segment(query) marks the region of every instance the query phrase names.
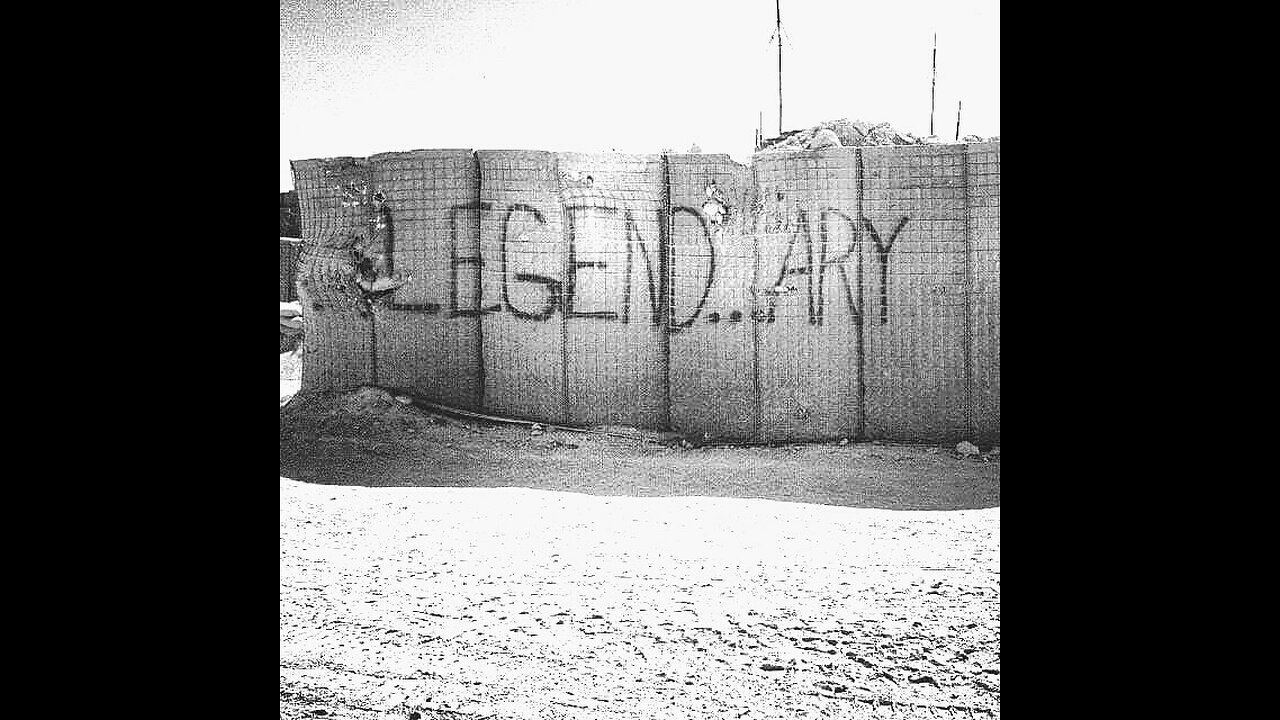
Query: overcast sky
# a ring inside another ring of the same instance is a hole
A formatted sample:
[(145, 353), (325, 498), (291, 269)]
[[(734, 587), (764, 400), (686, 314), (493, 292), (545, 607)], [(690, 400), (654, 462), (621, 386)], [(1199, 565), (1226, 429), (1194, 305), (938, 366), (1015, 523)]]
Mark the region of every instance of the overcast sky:
[[(777, 47), (769, 43), (775, 24), (775, 0), (403, 0), (282, 0), (280, 19), (280, 167), (282, 192), (293, 188), (289, 160), (428, 148), (523, 149), (632, 152), (686, 151), (696, 142), (704, 152), (723, 152), (747, 163), (761, 112), (766, 137), (778, 134)], [(781, 0), (783, 34), (783, 126), (793, 130), (840, 117), (892, 124), (897, 129), (923, 135), (929, 130), (932, 43), (937, 33), (936, 135), (954, 139), (958, 101), (963, 103), (960, 134), (999, 135), (999, 0)]]

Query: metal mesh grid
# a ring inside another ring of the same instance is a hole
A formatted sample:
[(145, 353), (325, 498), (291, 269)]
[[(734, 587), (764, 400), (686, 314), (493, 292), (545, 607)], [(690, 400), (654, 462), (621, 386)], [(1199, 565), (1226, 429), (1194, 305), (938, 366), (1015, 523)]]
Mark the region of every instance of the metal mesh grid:
[(372, 319), (363, 303), (356, 279), (353, 249), (368, 238), (368, 189), (371, 167), (366, 159), (344, 157), (293, 162), (294, 184), (298, 191), (303, 233), (303, 243), (297, 270), (299, 299), (303, 306), (304, 350), (301, 385), (303, 390), (328, 390), (345, 389), (377, 382), (372, 333)]
[(967, 145), (968, 191), (968, 219), (970, 238), (970, 275), (971, 297), (970, 308), (972, 425), (975, 438), (984, 443), (997, 441), (1000, 434), (1000, 146), (997, 142)]
[(482, 278), (482, 302), (486, 311), (481, 320), (485, 386), (485, 407), (492, 412), (564, 423), (569, 417), (564, 355), (566, 327), (562, 306), (562, 272), (567, 259), (555, 156), (547, 151), (477, 151), (481, 181), (480, 245), (485, 271)]
[[(750, 170), (722, 155), (667, 155), (671, 210), (670, 227), (670, 362), (669, 381), (672, 424), (683, 431), (722, 437), (757, 438), (759, 425), (752, 318), (755, 308), (750, 290), (755, 272), (755, 251), (750, 221), (753, 198)], [(716, 212), (706, 189), (713, 184), (729, 212), (719, 224), (711, 222)]]
[[(411, 388), (439, 402), (550, 422), (666, 427), (723, 437), (774, 441), (850, 437), (922, 441), (999, 440), (999, 143), (963, 145), (849, 148), (760, 154), (748, 168), (716, 155), (596, 155), (518, 151), (429, 150), (293, 163), (306, 241), (298, 269), (308, 335), (303, 387), (346, 387), (363, 382)], [(381, 242), (390, 271), (413, 278), (385, 302), (369, 304), (355, 286), (352, 248)], [(378, 192), (393, 232), (372, 233), (369, 197)]]
[(369, 241), (371, 164), (365, 159), (344, 157), (321, 160), (294, 161), (293, 168), (302, 216), (303, 244), (298, 270), (298, 287), (305, 313), (328, 310), (353, 310), (362, 308), (353, 255), (355, 248)]
[(297, 267), (300, 256), (302, 243), (301, 239), (280, 237), (279, 242), (279, 302), (291, 302), (298, 299), (296, 283), (297, 277)]
[(374, 305), (377, 363), (381, 385), (411, 390), (429, 400), (468, 409), (480, 409), (482, 388), (479, 304), (479, 180), (475, 157), (470, 150), (420, 150), (372, 155), (371, 188), (381, 194), (387, 271), (408, 281)]
[(661, 236), (659, 220), (664, 186), (661, 155), (638, 155), (558, 153), (556, 163), (567, 248), (566, 265), (557, 277), (562, 281), (565, 323), (565, 365), (568, 420), (577, 424), (665, 427), (668, 423), (664, 393), (666, 372), (661, 313)]
[(350, 310), (341, 311), (328, 310), (319, 312), (303, 312), (303, 344), (301, 389), (306, 390), (344, 390), (377, 383), (373, 361), (373, 321), (367, 314)]
[(865, 255), (857, 241), (858, 197), (856, 149), (835, 149), (817, 152), (773, 153), (756, 157), (755, 166), (762, 204), (758, 245), (761, 273), (758, 283), (762, 320), (757, 326), (762, 439), (768, 440), (857, 436), (862, 423), (860, 395), (860, 313), (864, 303), (858, 264)]
[(864, 254), (864, 273), (870, 293), (864, 344), (865, 368), (866, 435), (873, 438), (955, 440), (968, 437), (968, 389), (966, 385), (966, 267), (967, 259), (964, 146), (863, 147), (863, 229), (871, 236), (867, 246), (875, 251)]

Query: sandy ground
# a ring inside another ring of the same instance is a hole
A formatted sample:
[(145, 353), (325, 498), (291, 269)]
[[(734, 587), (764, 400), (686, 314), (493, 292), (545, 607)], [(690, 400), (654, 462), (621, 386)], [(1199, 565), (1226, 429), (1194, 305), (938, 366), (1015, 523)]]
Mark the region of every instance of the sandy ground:
[[(999, 462), (957, 457), (948, 449), (860, 444), (682, 450), (636, 440), (558, 432), (534, 436), (526, 428), (488, 427), (440, 418), (367, 392), (323, 401), (298, 398), (281, 410), (281, 718), (635, 718), (981, 717), (999, 716), (1000, 661)], [(296, 389), (296, 367), (282, 354), (282, 398)]]

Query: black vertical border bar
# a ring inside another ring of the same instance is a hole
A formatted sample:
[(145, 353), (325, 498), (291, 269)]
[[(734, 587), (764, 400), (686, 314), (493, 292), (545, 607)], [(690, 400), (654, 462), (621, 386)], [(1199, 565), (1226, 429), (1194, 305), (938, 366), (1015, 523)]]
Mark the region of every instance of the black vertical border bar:
[(663, 399), (663, 430), (672, 430), (672, 421), (670, 361), (670, 291), (671, 285), (669, 275), (671, 271), (670, 255), (671, 217), (671, 196), (669, 162), (669, 155), (664, 152), (661, 156), (661, 196), (659, 200), (658, 215), (659, 306), (655, 311), (661, 319), (659, 326), (659, 357), (662, 364), (661, 372)]
[(863, 231), (862, 222), (864, 207), (865, 178), (863, 151), (861, 147), (855, 147), (855, 207), (856, 219), (853, 230), (853, 241), (857, 251), (856, 279), (859, 308), (856, 331), (857, 361), (857, 400), (859, 411), (859, 419), (857, 435), (859, 440), (865, 440), (867, 421), (866, 386), (865, 370), (866, 366), (865, 331), (866, 307), (864, 287), (864, 259), (862, 235)]
[(964, 355), (966, 414), (966, 432), (970, 438), (974, 438), (975, 429), (973, 407), (974, 392), (973, 387), (972, 336), (972, 305), (973, 271), (971, 258), (972, 250), (972, 229), (970, 199), (969, 160), (969, 146), (966, 142), (962, 148), (962, 166), (964, 216)]
[[(471, 150), (468, 157), (475, 174), (474, 192), (475, 218), (475, 236), (477, 240), (478, 266), (475, 274), (474, 295), (479, 313), (475, 316), (476, 328), (476, 349), (474, 355), (477, 365), (476, 407), (481, 411), (485, 411), (486, 393), (486, 377), (484, 347), (484, 298), (483, 294), (484, 256), (484, 248), (481, 235), (482, 225), (481, 184), (482, 180), (479, 157), (477, 151)], [(456, 244), (456, 213), (454, 216), (453, 240)]]

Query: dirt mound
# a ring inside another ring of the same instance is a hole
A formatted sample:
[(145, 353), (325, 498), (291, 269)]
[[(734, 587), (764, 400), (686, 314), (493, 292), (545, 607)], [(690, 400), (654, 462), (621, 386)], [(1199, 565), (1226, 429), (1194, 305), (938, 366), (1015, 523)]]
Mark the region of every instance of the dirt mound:
[(364, 386), (353, 391), (344, 393), (322, 392), (300, 392), (280, 409), (280, 435), (309, 436), (331, 436), (355, 439), (375, 439), (391, 437), (400, 432), (415, 430), (420, 426), (435, 424), (434, 418), (411, 405), (400, 402), (389, 392), (380, 388)]

